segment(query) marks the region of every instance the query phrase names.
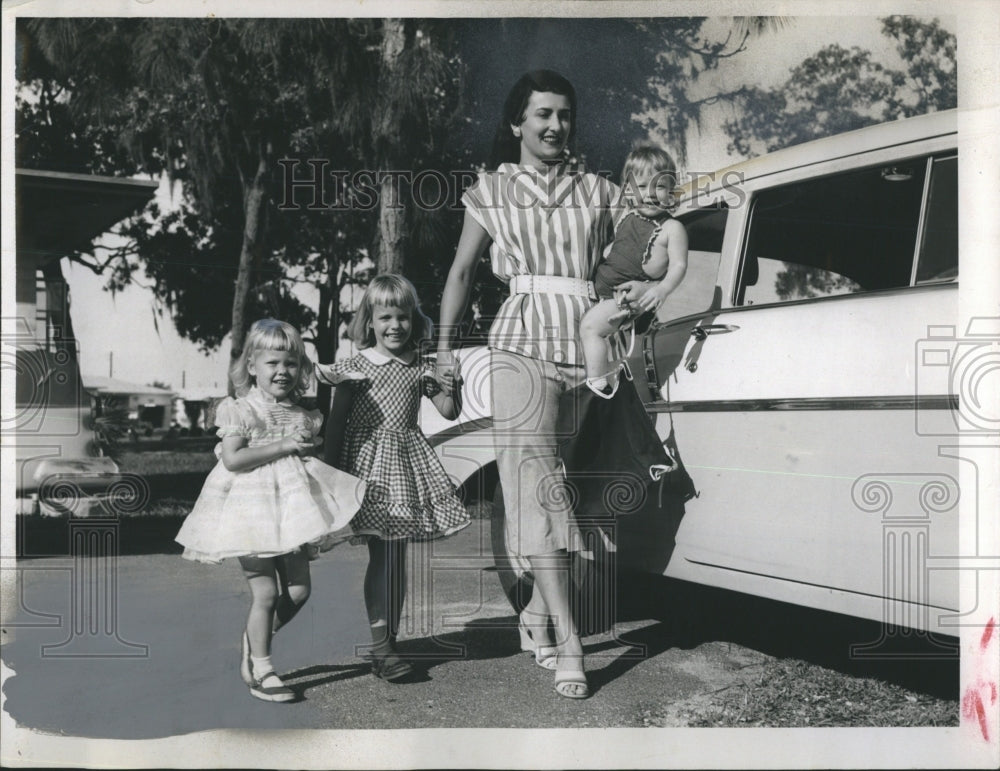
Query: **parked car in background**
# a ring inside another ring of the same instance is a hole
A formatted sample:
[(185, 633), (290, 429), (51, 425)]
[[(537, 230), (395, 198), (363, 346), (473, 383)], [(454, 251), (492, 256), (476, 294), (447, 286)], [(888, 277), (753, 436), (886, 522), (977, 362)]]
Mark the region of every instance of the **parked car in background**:
[[(649, 489), (643, 505), (614, 521), (618, 569), (642, 571), (884, 622), (891, 626), (957, 635), (958, 577), (937, 558), (958, 554), (958, 459), (946, 445), (958, 434), (952, 356), (964, 331), (958, 329), (957, 115), (950, 111), (872, 127), (796, 146), (701, 177), (684, 188), (676, 214), (689, 231), (689, 273), (635, 347), (629, 362), (648, 414), (680, 467)], [(466, 411), (459, 422), (431, 435), (445, 465), (459, 482), (487, 478), (493, 458), (489, 425), (487, 357), (478, 351), (466, 357)], [(494, 540), (503, 574), (502, 539)]]

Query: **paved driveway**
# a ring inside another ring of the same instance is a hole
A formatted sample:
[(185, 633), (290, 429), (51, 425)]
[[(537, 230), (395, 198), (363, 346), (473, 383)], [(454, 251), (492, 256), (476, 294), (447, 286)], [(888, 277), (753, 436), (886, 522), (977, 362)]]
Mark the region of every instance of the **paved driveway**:
[[(582, 703), (562, 699), (553, 692), (551, 673), (534, 666), (528, 654), (518, 653), (516, 619), (490, 569), (488, 522), (478, 521), (451, 539), (412, 547), (413, 576), (400, 646), (419, 663), (417, 679), (407, 684), (388, 684), (372, 677), (355, 647), (368, 641), (361, 590), (367, 550), (343, 545), (313, 564), (313, 596), (303, 612), (276, 640), (274, 662), (303, 699), (291, 705), (276, 705), (253, 700), (237, 675), (238, 641), (249, 597), (236, 563), (208, 567), (163, 554), (72, 560), (65, 558), (25, 560), (19, 563), (18, 597), (7, 597), (2, 660), (16, 674), (5, 683), (5, 709), (20, 726), (77, 736), (136, 739), (174, 735), (219, 728), (370, 728), (640, 726), (643, 710), (703, 690), (707, 671), (725, 672), (734, 647), (710, 642), (689, 650), (675, 648), (662, 622), (635, 618), (618, 626), (614, 633), (584, 639), (594, 697)], [(740, 648), (740, 661), (753, 653)]]

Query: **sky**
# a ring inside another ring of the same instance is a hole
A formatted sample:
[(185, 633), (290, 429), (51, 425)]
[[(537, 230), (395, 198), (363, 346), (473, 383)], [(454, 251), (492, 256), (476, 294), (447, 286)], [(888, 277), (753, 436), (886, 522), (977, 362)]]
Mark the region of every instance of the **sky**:
[[(217, 351), (206, 354), (178, 335), (168, 315), (162, 316), (155, 325), (152, 292), (135, 285), (113, 296), (102, 289), (104, 280), (87, 269), (64, 261), (64, 272), (70, 286), (74, 325), (80, 344), (81, 371), (86, 375), (103, 375), (141, 384), (164, 383), (175, 389), (220, 396), (225, 390), (229, 345), (228, 338)], [(891, 41), (881, 35), (877, 16), (854, 16), (828, 17), (793, 17), (783, 29), (749, 41), (746, 51), (721, 63), (717, 70), (704, 77), (694, 94), (701, 97), (747, 83), (769, 88), (785, 80), (791, 68), (823, 46), (836, 42), (845, 47), (858, 46), (872, 51), (876, 60), (895, 67), (899, 61)], [(741, 160), (726, 153), (727, 140), (717, 127), (731, 114), (732, 107), (717, 105), (707, 111), (700, 131), (689, 135), (687, 170), (710, 171)], [(705, 31), (728, 29), (729, 19), (712, 19)], [(169, 205), (170, 195), (164, 184), (158, 194), (161, 205)], [(954, 18), (937, 16), (945, 28), (955, 32)], [(351, 352), (345, 344), (341, 353)]]

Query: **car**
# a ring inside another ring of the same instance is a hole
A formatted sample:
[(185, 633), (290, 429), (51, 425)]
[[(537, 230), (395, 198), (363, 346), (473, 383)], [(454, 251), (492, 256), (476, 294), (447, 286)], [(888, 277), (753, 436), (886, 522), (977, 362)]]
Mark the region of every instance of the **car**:
[[(648, 415), (678, 467), (649, 487), (643, 504), (614, 519), (611, 555), (618, 569), (644, 572), (881, 622), (887, 627), (958, 636), (958, 574), (945, 558), (959, 553), (959, 461), (953, 446), (961, 429), (953, 383), (964, 330), (958, 330), (958, 172), (956, 111), (944, 111), (796, 145), (695, 179), (681, 190), (675, 215), (689, 232), (688, 274), (637, 341), (627, 362)], [(449, 472), (466, 486), (492, 478), (487, 355), (473, 351), (464, 365), (468, 405), (459, 422), (429, 434)], [(502, 539), (493, 538), (498, 565), (509, 590), (517, 581), (506, 565)]]

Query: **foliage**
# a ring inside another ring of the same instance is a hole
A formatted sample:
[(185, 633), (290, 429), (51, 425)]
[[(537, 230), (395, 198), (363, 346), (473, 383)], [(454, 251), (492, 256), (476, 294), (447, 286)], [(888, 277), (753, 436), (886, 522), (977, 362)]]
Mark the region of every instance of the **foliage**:
[(101, 400), (100, 408), (95, 414), (93, 422), (95, 441), (102, 454), (117, 461), (121, 457), (122, 443), (129, 435), (130, 421), (127, 406), (115, 397), (103, 396)]
[(786, 82), (775, 89), (748, 88), (740, 95), (740, 115), (722, 126), (730, 139), (729, 153), (747, 157), (873, 124), (955, 107), (957, 102), (955, 36), (940, 27), (938, 20), (927, 22), (914, 17), (892, 16), (882, 19), (882, 34), (896, 41), (896, 49), (904, 64), (904, 70), (892, 69), (874, 61), (871, 52), (855, 47), (847, 49), (835, 44), (826, 46), (794, 68)]
[[(37, 18), (18, 21), (17, 163), (34, 167), (118, 175), (165, 174), (182, 187), (181, 204), (169, 212), (152, 205), (118, 227), (126, 242), (98, 258), (84, 253), (70, 256), (105, 277), (112, 292), (145, 277), (154, 292), (159, 317), (169, 315), (180, 333), (211, 351), (230, 333), (237, 352), (248, 324), (262, 315), (278, 316), (311, 332), (321, 360), (331, 360), (350, 307), (342, 300), (346, 286), (367, 280), (371, 268), (404, 265), (433, 317), (461, 226), (460, 190), (450, 190), (446, 205), (428, 209), (410, 205), (393, 210), (382, 195), (374, 208), (340, 205), (358, 194), (358, 186), (343, 184), (339, 200), (331, 184), (326, 208), (308, 209), (298, 191), (298, 205), (279, 209), (285, 193), (281, 159), (323, 159), (349, 177), (359, 171), (469, 170), (485, 159), (506, 89), (527, 69), (548, 67), (562, 71), (579, 87), (579, 153), (616, 177), (629, 142), (663, 124), (677, 155), (684, 156), (684, 137), (702, 105), (687, 100), (686, 88), (700, 73), (742, 50), (759, 21), (750, 21), (724, 41), (706, 40), (701, 18), (642, 19), (301, 19)], [(469, 323), (482, 331), (503, 296), (485, 261), (479, 269)], [(320, 297), (311, 308), (302, 303), (296, 287), (311, 287)], [(404, 183), (401, 201), (412, 199)]]

